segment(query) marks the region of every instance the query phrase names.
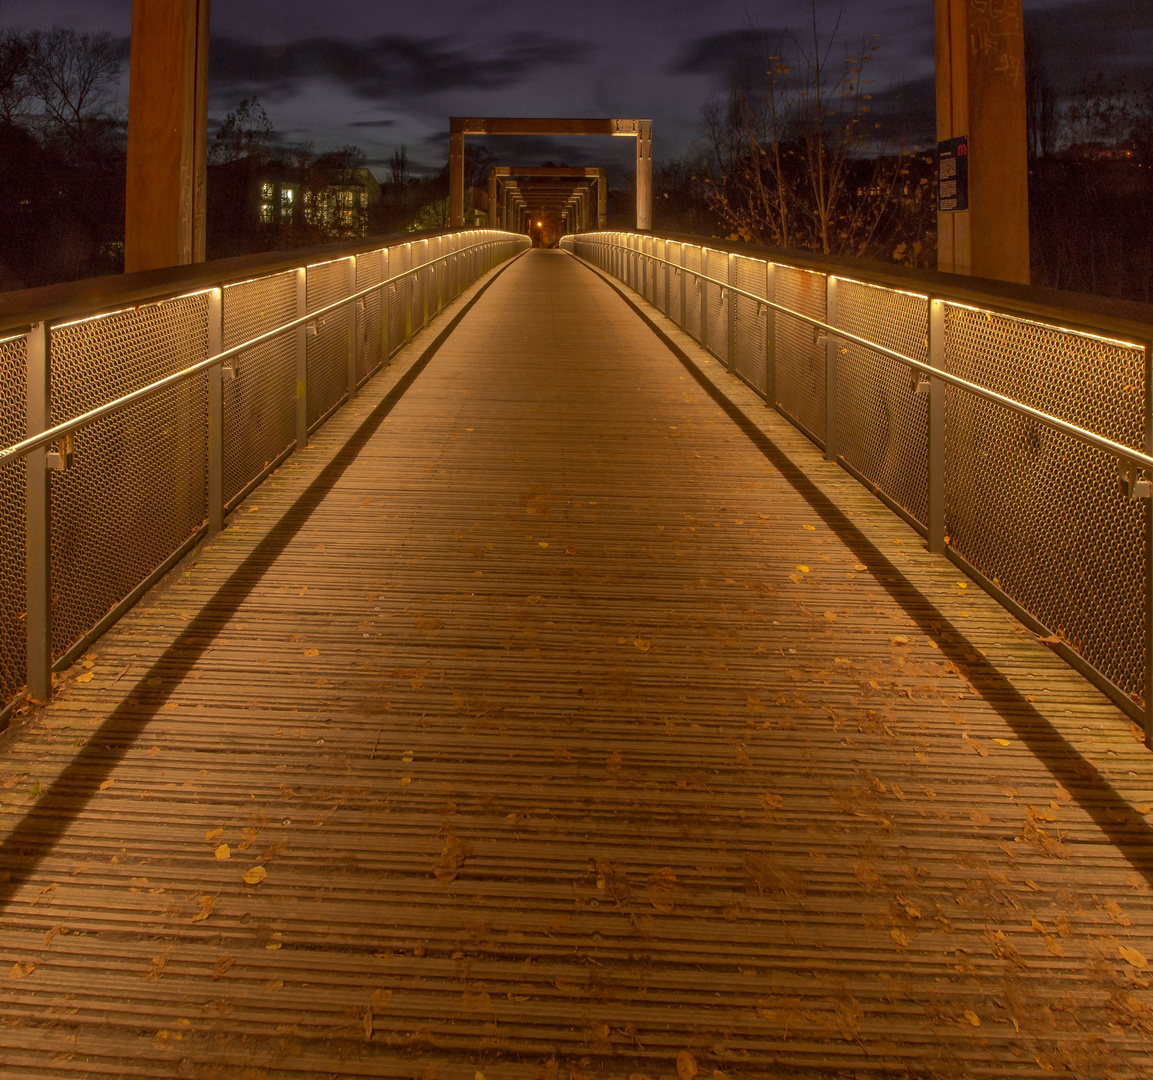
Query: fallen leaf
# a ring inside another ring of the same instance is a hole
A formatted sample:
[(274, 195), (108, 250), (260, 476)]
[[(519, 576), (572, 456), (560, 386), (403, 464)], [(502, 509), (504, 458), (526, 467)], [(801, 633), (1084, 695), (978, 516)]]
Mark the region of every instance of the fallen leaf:
[(104, 791), (108, 789), (114, 785), (115, 780), (110, 778), (101, 782), (99, 786), (99, 791)]
[(810, 571), (809, 566), (801, 564), (796, 565), (796, 569), (802, 573), (809, 573)]
[(828, 610), (823, 613), (824, 617), (827, 621), (832, 622), (836, 621), (837, 615), (833, 612)]
[(640, 638), (636, 638), (633, 642), (634, 646), (639, 650), (646, 653), (652, 647), (650, 642)]
[(218, 979), (232, 967), (235, 962), (235, 957), (225, 955), (219, 958), (214, 967), (212, 978), (214, 980)]
[(221, 860), (226, 860), (230, 858), (231, 852), (229, 845), (225, 843), (218, 846), (214, 852), (216, 859)]
[(899, 800), (903, 801), (907, 798), (900, 786), (894, 783), (891, 788), (892, 792)]
[(987, 757), (989, 752), (982, 744), (972, 737), (966, 734), (962, 736), (967, 745), (982, 757)]
[(1119, 955), (1130, 965), (1139, 969), (1143, 970), (1148, 967), (1148, 962), (1145, 956), (1138, 950), (1130, 946), (1120, 945), (1118, 948)]
[(256, 865), (243, 874), (243, 879), (247, 884), (254, 885), (259, 883), (265, 879), (267, 875), (264, 865)]
[(546, 548), (549, 546), (548, 542), (540, 541), (542, 542), (538, 542), (538, 546), (542, 548)]
[(78, 683), (87, 683), (91, 681), (94, 673), (91, 671), (87, 671), (83, 674), (78, 676), (74, 681)]
[(905, 645), (909, 643), (908, 637), (903, 635), (896, 635), (891, 638), (891, 644), (896, 645)]
[(994, 738), (994, 742), (1003, 747), (1007, 747), (1011, 745), (1011, 740), (1000, 738)]
[(678, 1053), (677, 1060), (677, 1070), (680, 1080), (694, 1080), (699, 1071), (698, 1065), (692, 1054), (687, 1050), (683, 1050)]
[(371, 1041), (373, 1034), (373, 1013), (371, 1008), (366, 1008), (364, 1015), (364, 1031), (366, 1041)]
[(803, 527), (806, 531), (815, 531), (816, 526), (809, 524), (804, 524)]
[(315, 648), (311, 648), (309, 649), (303, 650), (303, 655), (306, 657), (315, 657), (319, 655), (319, 649)]
[(853, 570), (857, 572), (863, 572), (868, 569), (866, 564), (858, 562), (853, 566)]
[(767, 811), (779, 809), (783, 803), (783, 797), (775, 793), (767, 793), (762, 795), (760, 801), (763, 808)]
[(974, 1027), (979, 1027), (981, 1023), (979, 1016), (971, 1010), (964, 1010), (964, 1018)]
[(210, 896), (205, 896), (197, 899), (201, 909), (196, 915), (192, 916), (190, 921), (195, 922), (205, 921), (212, 913), (214, 908), (214, 898)]
[(454, 881), (465, 858), (465, 851), (459, 839), (453, 835), (448, 835), (442, 852), (434, 867), (434, 875), (445, 885)]
[(205, 841), (208, 842), (223, 834), (223, 827), (216, 827), (216, 828), (208, 830), (205, 835)]
[(904, 932), (899, 929), (895, 928), (890, 931), (890, 935), (893, 941), (901, 948), (907, 947), (908, 943), (908, 939)]
[(610, 773), (615, 773), (619, 771), (622, 765), (622, 756), (619, 751), (615, 751), (610, 754), (606, 760), (606, 770)]
[(540, 595), (531, 595), (526, 598), (526, 602), (530, 604), (536, 604), (540, 602), (542, 598)]
[(46, 947), (51, 945), (51, 943), (55, 936), (62, 933), (66, 933), (63, 924), (57, 924), (44, 933), (44, 943)]

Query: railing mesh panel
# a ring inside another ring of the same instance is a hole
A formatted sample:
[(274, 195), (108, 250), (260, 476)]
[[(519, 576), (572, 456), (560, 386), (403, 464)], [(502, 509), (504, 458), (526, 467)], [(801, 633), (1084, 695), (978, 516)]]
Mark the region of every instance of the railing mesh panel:
[[(410, 278), (405, 277), (389, 287), (389, 342), (393, 352), (403, 345), (405, 338), (406, 312), (409, 308)], [(406, 244), (388, 248), (388, 277), (393, 277), (408, 270), (411, 245)]]
[[(1143, 695), (1144, 652), (1142, 623), (1145, 558), (1142, 538), (1143, 504), (1118, 495), (1116, 459), (1029, 419), (961, 391), (949, 390), (946, 397), (946, 527), (952, 548), (1044, 624), (1062, 635), (1082, 657), (1128, 694)], [(1142, 351), (1110, 342), (991, 313), (948, 304), (945, 321), (946, 370), (1134, 448), (1142, 448), (1142, 418), (1145, 389)]]
[[(0, 709), (8, 701), (16, 690), (26, 682), (26, 658), (24, 613), (26, 609), (25, 582), (25, 460), (0, 466)], [(10, 446), (26, 437), (26, 341), (21, 337), (0, 342), (0, 446)]]
[[(669, 287), (666, 314), (676, 323), (680, 324), (681, 308), (681, 291), (684, 279), (684, 272), (669, 267)], [(679, 265), (681, 254), (681, 244), (670, 242), (666, 249), (666, 257), (673, 263)]]
[[(224, 476), (224, 500), (229, 506), (241, 491), (295, 441), (296, 331), (290, 331), (239, 355), (234, 362), (236, 377), (223, 382)], [(291, 271), (228, 286), (223, 291), (223, 341), (225, 349), (257, 336), (296, 318), (296, 272)]]
[(700, 248), (689, 246), (684, 246), (685, 269), (682, 273), (682, 287), (687, 289), (686, 326), (682, 327), (699, 342), (701, 335), (701, 282), (699, 277), (694, 276), (702, 270), (702, 252)]
[[(424, 325), (425, 302), (428, 269), (418, 269), (410, 278), (411, 323), (413, 334), (417, 333)], [(410, 257), (412, 267), (422, 267), (427, 260), (428, 244), (427, 240), (412, 243)]]
[[(736, 295), (730, 299), (736, 305), (734, 330), (735, 344), (735, 371), (764, 397), (766, 392), (767, 378), (766, 361), (767, 309), (745, 296)], [(736, 284), (739, 289), (764, 298), (766, 291), (766, 263), (738, 256), (736, 260)]]
[[(928, 395), (915, 393), (916, 375), (906, 366), (855, 344), (841, 341), (838, 368), (838, 425), (839, 453), (857, 470), (920, 523), (928, 522)], [(928, 298), (845, 280), (837, 280), (837, 326), (924, 363), (928, 361)]]
[[(75, 466), (53, 477), (51, 529), (53, 656), (62, 654), (177, 549), (206, 519), (207, 376), (202, 374), (81, 429), (75, 437)], [(53, 329), (51, 345), (52, 423), (62, 422), (207, 358), (207, 296), (202, 293)]]
[[(322, 317), (317, 326), (317, 332), (306, 336), (308, 381), (307, 394), (308, 423), (310, 427), (346, 397), (348, 385), (348, 307), (343, 307)], [(343, 259), (307, 267), (307, 310), (311, 312), (348, 295), (348, 260)]]
[[(382, 311), (381, 290), (364, 297), (356, 306), (357, 356), (357, 379), (358, 385), (379, 368), (384, 359), (382, 336)], [(356, 287), (358, 292), (383, 280), (383, 251), (373, 251), (357, 257)]]
[[(812, 325), (782, 312), (776, 312), (776, 384), (777, 404), (800, 423), (819, 442), (823, 443), (826, 434), (825, 413), (825, 347), (823, 338), (819, 342)], [(826, 313), (824, 275), (778, 264), (775, 273), (777, 303), (824, 322)]]
[[(706, 290), (708, 303), (707, 316), (707, 340), (709, 351), (723, 362), (727, 362), (728, 352), (728, 289), (706, 282)], [(728, 256), (725, 252), (706, 250), (706, 273), (711, 279), (728, 283)]]

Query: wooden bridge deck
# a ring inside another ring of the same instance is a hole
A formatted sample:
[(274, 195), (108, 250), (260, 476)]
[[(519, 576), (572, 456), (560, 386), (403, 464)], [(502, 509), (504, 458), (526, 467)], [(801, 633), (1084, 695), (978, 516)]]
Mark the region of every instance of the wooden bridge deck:
[(24, 714), (0, 742), (0, 1075), (16, 1077), (404, 1077), (438, 1080), (550, 1080), (610, 1077), (1147, 1077), (1153, 1072), (1151, 762), (1126, 719), (856, 484), (666, 323), (677, 356), (602, 278), (561, 252), (531, 252), (497, 277), (430, 358), (421, 341), (241, 508), (224, 534), (179, 568), (65, 677), (52, 705)]

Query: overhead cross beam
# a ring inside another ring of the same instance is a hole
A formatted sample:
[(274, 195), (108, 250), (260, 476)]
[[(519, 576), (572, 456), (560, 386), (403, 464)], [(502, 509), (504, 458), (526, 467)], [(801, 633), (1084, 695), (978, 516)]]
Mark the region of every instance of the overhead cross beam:
[(652, 224), (652, 119), (623, 118), (485, 118), (451, 117), (450, 122), (450, 225), (455, 228), (464, 227), (464, 140), (466, 135), (584, 135), (630, 137), (636, 140), (636, 205), (638, 230), (651, 230)]

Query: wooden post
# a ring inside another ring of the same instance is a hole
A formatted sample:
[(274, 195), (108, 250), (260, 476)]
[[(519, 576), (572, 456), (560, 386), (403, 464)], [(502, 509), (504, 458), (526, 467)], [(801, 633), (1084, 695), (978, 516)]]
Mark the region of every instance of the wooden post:
[(449, 156), (450, 182), (449, 198), (450, 202), (450, 227), (455, 229), (464, 228), (464, 132), (455, 130), (450, 133), (450, 152)]
[(126, 187), (125, 272), (185, 264), (205, 260), (207, 137), (207, 78), (210, 0), (133, 0)]
[(967, 138), (968, 209), (938, 213), (938, 268), (943, 271), (1025, 283), (1029, 280), (1028, 180), (1022, 0), (935, 0), (937, 119), (938, 142)]

